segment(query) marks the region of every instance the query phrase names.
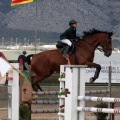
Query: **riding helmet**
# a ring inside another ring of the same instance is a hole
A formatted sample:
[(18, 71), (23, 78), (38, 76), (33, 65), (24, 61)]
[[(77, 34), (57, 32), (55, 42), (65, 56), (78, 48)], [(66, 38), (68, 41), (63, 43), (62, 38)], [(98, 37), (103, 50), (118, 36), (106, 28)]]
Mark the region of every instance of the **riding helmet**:
[(69, 22), (69, 26), (71, 26), (73, 24), (77, 24), (77, 21), (73, 19), (74, 20), (70, 20)]

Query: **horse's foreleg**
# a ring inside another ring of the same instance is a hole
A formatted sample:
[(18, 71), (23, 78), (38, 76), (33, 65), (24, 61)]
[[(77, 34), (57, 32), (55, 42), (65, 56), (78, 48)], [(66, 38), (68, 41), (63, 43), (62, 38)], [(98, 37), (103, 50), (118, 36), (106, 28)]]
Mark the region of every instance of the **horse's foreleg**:
[(99, 77), (100, 69), (101, 71), (101, 66), (99, 65), (96, 66), (96, 70), (93, 78), (92, 76), (90, 79), (90, 83), (92, 83)]
[(93, 83), (99, 76), (99, 72), (100, 74), (101, 67), (98, 68), (97, 67), (94, 75), (95, 76), (90, 78), (90, 83)]
[(90, 83), (92, 83), (99, 77), (100, 69), (101, 71), (101, 66), (98, 64), (94, 63), (90, 63), (89, 62), (88, 67), (92, 68), (96, 68), (96, 70), (93, 78), (92, 76), (90, 79)]
[(96, 80), (99, 76), (100, 70), (101, 70), (101, 66), (99, 64), (96, 68), (95, 75), (94, 73), (94, 77)]

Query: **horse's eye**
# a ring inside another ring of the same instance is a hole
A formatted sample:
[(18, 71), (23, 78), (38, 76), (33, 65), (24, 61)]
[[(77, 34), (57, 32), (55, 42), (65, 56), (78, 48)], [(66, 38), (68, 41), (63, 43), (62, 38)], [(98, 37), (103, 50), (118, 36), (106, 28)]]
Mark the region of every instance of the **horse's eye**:
[(111, 37), (106, 38), (108, 39), (108, 44), (111, 44)]

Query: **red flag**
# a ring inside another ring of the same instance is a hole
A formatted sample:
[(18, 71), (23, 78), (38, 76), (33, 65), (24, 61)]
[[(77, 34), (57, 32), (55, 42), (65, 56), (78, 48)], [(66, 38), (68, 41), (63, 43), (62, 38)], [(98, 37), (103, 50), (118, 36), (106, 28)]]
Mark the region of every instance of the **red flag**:
[(12, 6), (23, 4), (29, 3), (35, 1), (33, 0), (12, 0), (11, 5)]

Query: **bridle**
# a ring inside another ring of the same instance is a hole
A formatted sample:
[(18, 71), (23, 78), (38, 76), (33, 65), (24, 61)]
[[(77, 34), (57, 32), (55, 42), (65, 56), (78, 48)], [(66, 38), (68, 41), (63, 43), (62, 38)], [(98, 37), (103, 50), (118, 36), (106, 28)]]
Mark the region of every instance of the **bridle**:
[(108, 50), (112, 50), (112, 48), (108, 48), (109, 45), (111, 41), (110, 40), (108, 35), (105, 39), (106, 41), (106, 47), (102, 48), (98, 48), (100, 47), (96, 48), (101, 52), (108, 51)]
[[(105, 38), (106, 42), (106, 47), (103, 48), (99, 47), (95, 48), (98, 49), (100, 52), (109, 51), (107, 50), (112, 50), (112, 48), (108, 48), (110, 40), (108, 39), (109, 35)], [(94, 46), (90, 43), (85, 40), (82, 41), (85, 42), (92, 47), (94, 48), (96, 47)], [(79, 47), (81, 46), (79, 45), (78, 45)], [(104, 41), (103, 40), (103, 42), (104, 42)]]

